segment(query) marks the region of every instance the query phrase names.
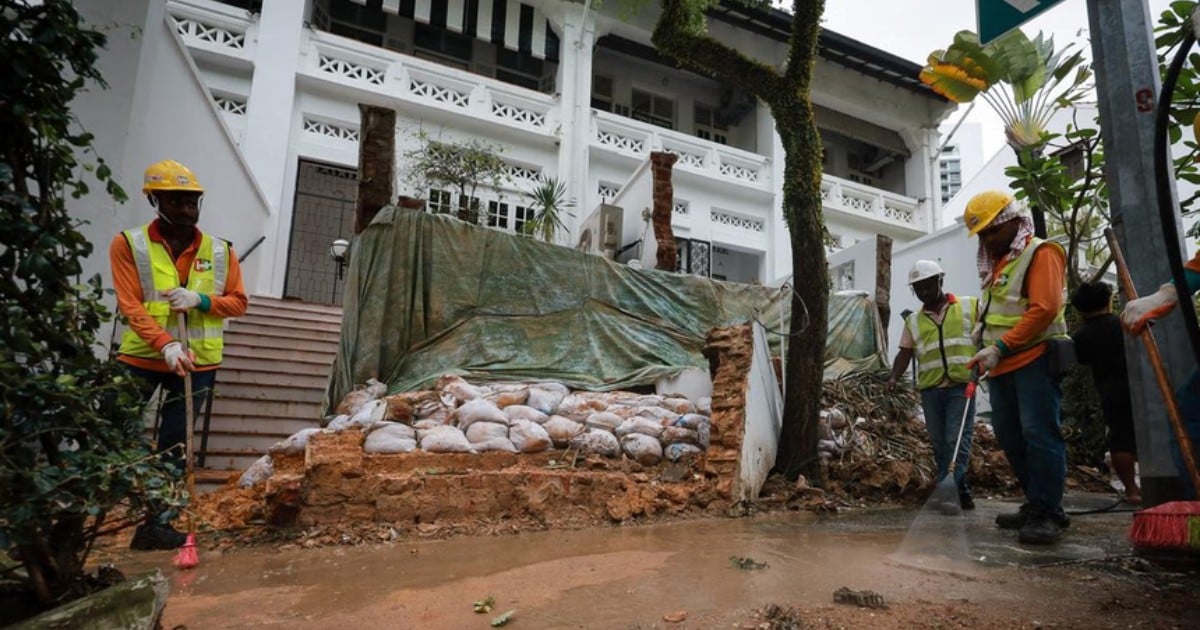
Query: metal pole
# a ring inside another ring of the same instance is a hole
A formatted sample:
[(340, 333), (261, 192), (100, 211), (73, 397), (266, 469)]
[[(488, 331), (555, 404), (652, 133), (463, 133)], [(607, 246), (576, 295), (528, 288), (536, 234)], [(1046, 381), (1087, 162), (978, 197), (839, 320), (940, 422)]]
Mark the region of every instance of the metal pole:
[[(1139, 294), (1149, 294), (1172, 277), (1163, 247), (1154, 180), (1154, 106), (1161, 87), (1152, 31), (1153, 22), (1146, 0), (1087, 0), (1100, 119), (1101, 137), (1106, 155), (1105, 176), (1109, 188), (1112, 225), (1122, 248), (1135, 266), (1130, 271)], [(1163, 401), (1157, 392), (1154, 372), (1135, 338), (1126, 336), (1125, 346), (1133, 405), (1144, 505), (1150, 506), (1182, 497), (1179, 475), (1171, 458), (1169, 445), (1170, 433)], [(1161, 321), (1155, 330), (1171, 382), (1183, 383), (1194, 365), (1187, 334), (1180, 316), (1173, 315)]]

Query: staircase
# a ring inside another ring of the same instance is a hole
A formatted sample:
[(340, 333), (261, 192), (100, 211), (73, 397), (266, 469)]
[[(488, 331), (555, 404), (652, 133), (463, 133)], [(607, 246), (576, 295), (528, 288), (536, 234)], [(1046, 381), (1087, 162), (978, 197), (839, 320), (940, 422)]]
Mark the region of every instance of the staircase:
[[(302, 429), (319, 425), (327, 380), (336, 353), (342, 318), (342, 308), (252, 296), (245, 316), (230, 321), (225, 335), (224, 358), (217, 375), (204, 468), (196, 473), (202, 490), (211, 489), (238, 474), (264, 454), (271, 445)], [(196, 450), (200, 448), (200, 436), (197, 432)]]

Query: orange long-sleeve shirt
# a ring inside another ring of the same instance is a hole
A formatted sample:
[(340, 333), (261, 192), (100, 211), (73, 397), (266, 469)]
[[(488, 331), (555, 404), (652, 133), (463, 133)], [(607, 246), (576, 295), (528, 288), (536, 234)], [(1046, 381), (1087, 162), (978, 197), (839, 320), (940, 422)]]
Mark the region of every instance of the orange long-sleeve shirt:
[[(160, 353), (163, 347), (175, 339), (174, 335), (159, 325), (143, 306), (142, 299), (143, 294), (131, 247), (124, 234), (117, 234), (109, 246), (110, 266), (119, 310), (128, 321), (128, 327)], [(229, 268), (225, 285), (225, 292), (221, 295), (209, 295), (210, 304), (209, 315), (220, 317), (238, 317), (246, 312), (248, 302), (237, 258), (230, 247)], [(157, 218), (149, 225), (148, 232), (151, 240), (162, 244), (174, 259), (181, 284), (185, 286), (203, 235), (199, 229), (195, 229), (192, 242), (183, 252), (176, 254), (162, 236)], [(148, 359), (119, 354), (118, 360), (131, 365), (151, 370), (165, 372), (170, 371), (164, 359)], [(198, 371), (217, 369), (217, 365), (197, 367)]]
[[(1022, 295), (1028, 299), (1028, 307), (1018, 324), (1002, 336), (1001, 340), (1008, 349), (1018, 349), (1027, 346), (1051, 324), (1064, 304), (1065, 255), (1059, 247), (1044, 246), (1036, 251), (1026, 273)], [(1037, 359), (1046, 351), (1046, 344), (1039, 344), (1031, 348), (1003, 357), (990, 374), (996, 376), (1015, 371)], [(1011, 258), (1012, 253), (996, 264), (993, 270), (993, 282)]]

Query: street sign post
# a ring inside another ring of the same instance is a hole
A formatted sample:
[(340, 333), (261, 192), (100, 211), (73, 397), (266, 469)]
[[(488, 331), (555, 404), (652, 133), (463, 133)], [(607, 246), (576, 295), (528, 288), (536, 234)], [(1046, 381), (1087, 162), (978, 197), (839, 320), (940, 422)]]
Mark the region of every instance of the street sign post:
[(1043, 12), (1063, 0), (976, 0), (978, 32), (981, 43), (986, 44)]

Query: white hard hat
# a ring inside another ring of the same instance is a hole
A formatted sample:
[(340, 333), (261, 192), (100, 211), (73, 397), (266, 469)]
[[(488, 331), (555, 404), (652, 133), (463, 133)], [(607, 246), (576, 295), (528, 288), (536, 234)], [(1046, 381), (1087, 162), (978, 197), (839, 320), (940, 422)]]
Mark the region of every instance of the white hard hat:
[(944, 276), (944, 271), (937, 262), (929, 260), (917, 260), (909, 272), (908, 281), (910, 285), (917, 282), (937, 276)]

